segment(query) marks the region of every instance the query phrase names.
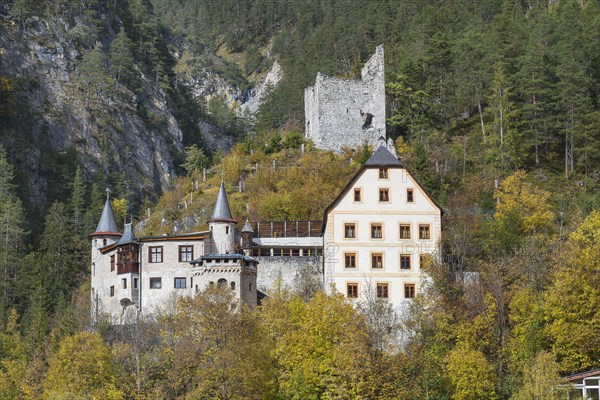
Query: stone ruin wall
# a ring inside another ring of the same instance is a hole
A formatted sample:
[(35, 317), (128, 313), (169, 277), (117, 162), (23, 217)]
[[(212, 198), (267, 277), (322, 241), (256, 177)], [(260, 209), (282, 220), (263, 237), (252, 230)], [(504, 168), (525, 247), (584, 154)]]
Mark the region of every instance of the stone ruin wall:
[(343, 147), (356, 148), (364, 143), (375, 144), (381, 136), (386, 137), (385, 126), (385, 91), (384, 68), (384, 47), (380, 45), (361, 71), (362, 80), (349, 80), (325, 76), (319, 73), (314, 86), (305, 89), (305, 136), (313, 141), (317, 148), (340, 152)]

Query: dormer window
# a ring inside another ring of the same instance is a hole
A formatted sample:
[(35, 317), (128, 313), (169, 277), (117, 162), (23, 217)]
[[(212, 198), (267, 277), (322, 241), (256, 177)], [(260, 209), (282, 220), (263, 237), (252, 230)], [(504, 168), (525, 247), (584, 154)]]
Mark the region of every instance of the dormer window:
[(388, 168), (379, 168), (379, 179), (388, 179)]

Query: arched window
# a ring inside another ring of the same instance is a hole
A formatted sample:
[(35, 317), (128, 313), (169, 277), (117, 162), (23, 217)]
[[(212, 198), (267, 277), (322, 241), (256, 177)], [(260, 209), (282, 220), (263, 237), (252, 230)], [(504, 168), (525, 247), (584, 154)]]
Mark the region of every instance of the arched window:
[(235, 285), (236, 287), (235, 282), (231, 282), (230, 284), (231, 288), (231, 290), (235, 290)]
[(223, 286), (227, 285), (227, 280), (223, 278), (219, 279), (217, 283), (219, 286)]

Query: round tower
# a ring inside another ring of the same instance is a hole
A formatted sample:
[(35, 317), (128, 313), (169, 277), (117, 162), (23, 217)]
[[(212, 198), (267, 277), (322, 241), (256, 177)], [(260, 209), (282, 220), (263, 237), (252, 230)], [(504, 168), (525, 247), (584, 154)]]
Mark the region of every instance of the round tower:
[(241, 231), (241, 246), (246, 256), (251, 256), (252, 248), (253, 244), (252, 242), (254, 231), (250, 224), (248, 220), (247, 220)]
[(222, 181), (213, 214), (210, 220), (208, 221), (212, 239), (210, 252), (213, 254), (231, 254), (235, 253), (235, 228), (236, 222), (232, 218), (224, 185)]

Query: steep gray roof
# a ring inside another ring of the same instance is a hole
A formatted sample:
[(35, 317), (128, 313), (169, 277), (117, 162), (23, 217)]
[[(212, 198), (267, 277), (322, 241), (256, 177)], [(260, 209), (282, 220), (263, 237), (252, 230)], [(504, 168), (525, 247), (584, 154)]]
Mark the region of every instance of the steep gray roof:
[(119, 231), (109, 197), (107, 196), (103, 211), (99, 221), (94, 235), (122, 235)]
[(233, 221), (225, 189), (223, 181), (220, 188), (214, 210), (210, 221)]
[(402, 166), (402, 164), (398, 158), (394, 155), (384, 146), (380, 146), (371, 156), (364, 164), (364, 166), (379, 166), (383, 167), (388, 166)]
[(248, 219), (247, 219), (241, 231), (241, 233), (254, 233), (254, 231), (250, 224), (249, 223)]
[(118, 242), (117, 241), (117, 245), (124, 245), (137, 242), (137, 241), (133, 233), (132, 224), (133, 223), (126, 223), (124, 227), (124, 232), (122, 236)]

